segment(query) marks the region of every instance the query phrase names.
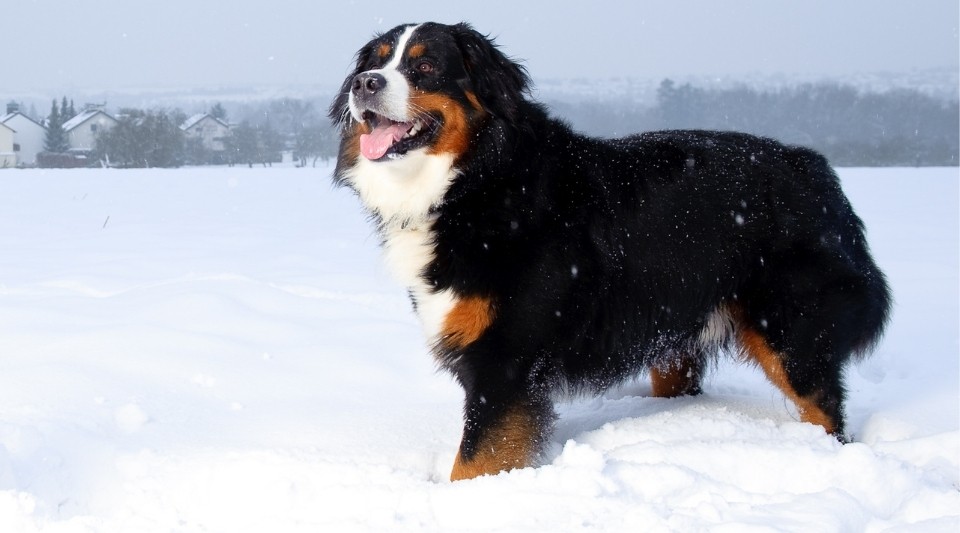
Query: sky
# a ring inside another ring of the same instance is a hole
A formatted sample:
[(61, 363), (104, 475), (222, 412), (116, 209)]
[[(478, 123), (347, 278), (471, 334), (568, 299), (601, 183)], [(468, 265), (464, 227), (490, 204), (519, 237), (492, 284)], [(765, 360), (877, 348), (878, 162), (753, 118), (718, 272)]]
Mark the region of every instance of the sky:
[(560, 1), (480, 0), (473, 1), (289, 0), (254, 1), (154, 0), (5, 0), (0, 11), (0, 35), (7, 44), (0, 76), (0, 95), (16, 97), (16, 91), (89, 91), (162, 88), (203, 89), (249, 85), (339, 85), (349, 68), (354, 52), (374, 34), (404, 22), (470, 22), (481, 32), (493, 36), (509, 56), (523, 60), (534, 79), (603, 78), (627, 77), (645, 79), (690, 76), (775, 74), (828, 76), (935, 68), (958, 69), (958, 2), (954, 0), (805, 0), (799, 1), (743, 0)]

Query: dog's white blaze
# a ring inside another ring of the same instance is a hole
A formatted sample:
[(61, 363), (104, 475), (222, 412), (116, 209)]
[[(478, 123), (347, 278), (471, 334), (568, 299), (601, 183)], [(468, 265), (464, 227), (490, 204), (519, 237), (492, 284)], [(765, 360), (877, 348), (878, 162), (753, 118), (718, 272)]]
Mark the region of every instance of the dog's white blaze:
[[(386, 87), (382, 93), (380, 107), (375, 112), (398, 122), (405, 122), (411, 120), (407, 104), (410, 92), (406, 79), (400, 72), (393, 70), (376, 69), (368, 72), (381, 74), (386, 81)], [(362, 115), (363, 111), (356, 103), (354, 94), (351, 90), (348, 97), (348, 107), (353, 118), (358, 122), (363, 122)]]
[(707, 316), (704, 326), (701, 330), (698, 338), (698, 342), (701, 347), (715, 347), (723, 344), (730, 339), (734, 332), (734, 321), (728, 309), (723, 305), (718, 307)]
[[(410, 90), (409, 85), (404, 75), (398, 70), (408, 43), (413, 34), (420, 25), (418, 24), (405, 29), (399, 38), (390, 59), (382, 68), (371, 70), (366, 72), (380, 74), (386, 81), (386, 86), (381, 94), (382, 108), (375, 110), (377, 113), (399, 122), (405, 122), (411, 119), (408, 105)], [(348, 106), (351, 114), (356, 121), (362, 122), (362, 110), (355, 104), (355, 97), (352, 91), (348, 94)]]
[(398, 39), (391, 58), (382, 69), (386, 70), (396, 70), (402, 59), (408, 43), (411, 37), (420, 26), (420, 24), (408, 26)]

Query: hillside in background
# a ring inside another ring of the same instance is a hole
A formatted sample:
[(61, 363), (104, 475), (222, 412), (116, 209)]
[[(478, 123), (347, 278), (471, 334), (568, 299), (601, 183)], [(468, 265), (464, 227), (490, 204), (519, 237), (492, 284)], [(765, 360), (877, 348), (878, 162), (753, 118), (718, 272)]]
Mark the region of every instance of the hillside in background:
[(587, 133), (602, 136), (618, 136), (644, 130), (693, 128), (742, 131), (776, 138), (788, 143), (804, 145), (819, 150), (837, 166), (956, 166), (960, 157), (960, 110), (957, 99), (946, 99), (914, 89), (899, 88), (883, 92), (860, 90), (851, 85), (832, 83), (805, 84), (772, 89), (751, 88), (745, 85), (722, 88), (706, 88), (687, 83), (680, 85), (668, 79), (659, 84), (653, 104), (621, 103), (617, 99), (566, 101), (555, 101), (551, 105), (557, 114), (565, 117), (575, 127)]

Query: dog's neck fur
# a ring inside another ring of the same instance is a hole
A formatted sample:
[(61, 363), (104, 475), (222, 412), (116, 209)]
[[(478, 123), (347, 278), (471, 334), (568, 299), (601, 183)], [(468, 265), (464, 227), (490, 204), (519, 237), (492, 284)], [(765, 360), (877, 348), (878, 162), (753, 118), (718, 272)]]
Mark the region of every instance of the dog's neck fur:
[(372, 162), (362, 158), (345, 174), (346, 180), (357, 192), (364, 206), (379, 219), (379, 230), (382, 241), (385, 262), (392, 274), (408, 289), (428, 339), (436, 339), (440, 333), (445, 316), (453, 306), (453, 294), (448, 290), (439, 290), (428, 283), (424, 276), (425, 268), (435, 257), (433, 227), (436, 211), (457, 174), (452, 154), (430, 155), (423, 149), (406, 154), (403, 158), (394, 161)]
[(373, 162), (360, 157), (357, 163), (346, 174), (347, 181), (357, 192), (365, 207), (379, 219), (381, 229), (419, 225), (428, 220), (432, 209), (441, 203), (456, 174), (453, 165), (453, 156), (449, 154), (429, 155), (423, 148), (409, 153), (396, 161)]

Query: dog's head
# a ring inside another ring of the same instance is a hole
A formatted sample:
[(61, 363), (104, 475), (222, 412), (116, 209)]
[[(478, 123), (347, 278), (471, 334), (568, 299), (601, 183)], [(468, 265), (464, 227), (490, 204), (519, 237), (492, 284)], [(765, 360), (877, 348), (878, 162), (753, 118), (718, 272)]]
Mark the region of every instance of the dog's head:
[(361, 161), (387, 166), (411, 157), (449, 155), (458, 160), (468, 151), (470, 138), (490, 118), (512, 122), (528, 86), (528, 78), (523, 68), (506, 57), (492, 41), (465, 24), (449, 25), (426, 23), (402, 25), (376, 37), (358, 51), (355, 69), (348, 75), (330, 109), (330, 118), (339, 125), (342, 139), (337, 171), (338, 177)]

